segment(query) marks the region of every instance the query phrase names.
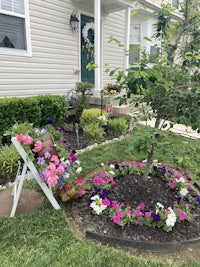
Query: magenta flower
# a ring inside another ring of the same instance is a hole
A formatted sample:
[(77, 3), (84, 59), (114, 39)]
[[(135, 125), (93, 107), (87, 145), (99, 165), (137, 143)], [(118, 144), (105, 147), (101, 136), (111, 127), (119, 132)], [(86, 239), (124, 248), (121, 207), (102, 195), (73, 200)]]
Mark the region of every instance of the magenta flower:
[(148, 218), (152, 217), (151, 216), (151, 212), (145, 212), (145, 216)]
[(108, 206), (112, 205), (111, 204), (110, 200), (108, 199), (102, 199), (102, 204)]
[(123, 217), (123, 211), (121, 210), (117, 210), (117, 214), (120, 218)]
[(120, 218), (119, 216), (114, 216), (113, 219), (113, 221), (115, 224), (119, 224), (121, 219)]
[(143, 210), (144, 210), (145, 206), (145, 204), (143, 203), (140, 204), (140, 209)]
[(78, 186), (79, 184), (79, 186), (84, 184), (86, 182), (82, 179), (76, 179), (75, 182)]
[(172, 189), (176, 187), (176, 185), (175, 181), (171, 181), (170, 184), (170, 188), (172, 188)]
[(76, 157), (74, 153), (72, 151), (70, 154), (70, 158), (72, 163), (76, 161)]
[(99, 176), (103, 178), (104, 177), (106, 177), (106, 173), (100, 173)]
[(138, 218), (139, 217), (142, 215), (141, 211), (137, 209), (136, 211), (135, 209), (135, 214)]
[(112, 203), (112, 207), (113, 209), (117, 209), (119, 206), (117, 202), (118, 201), (113, 201)]
[(101, 185), (103, 182), (102, 178), (98, 177), (94, 177), (94, 183), (98, 185)]
[(136, 160), (135, 165), (136, 167), (143, 168), (144, 166), (144, 164), (140, 162), (137, 162)]
[(179, 216), (181, 220), (185, 220), (188, 216), (190, 214), (186, 213), (184, 215), (184, 213), (179, 207), (178, 210)]

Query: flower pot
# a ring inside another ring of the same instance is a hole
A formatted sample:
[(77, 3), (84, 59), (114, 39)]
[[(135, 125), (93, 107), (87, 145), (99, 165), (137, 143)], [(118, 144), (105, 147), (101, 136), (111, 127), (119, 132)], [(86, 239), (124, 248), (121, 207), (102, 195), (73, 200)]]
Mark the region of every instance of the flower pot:
[(43, 144), (42, 150), (39, 151), (38, 154), (39, 157), (43, 157), (45, 153), (45, 152), (49, 152), (52, 155), (58, 155), (56, 148), (54, 144), (54, 142), (52, 136), (49, 134), (45, 136)]
[(73, 187), (71, 188), (66, 187), (68, 186), (64, 186), (64, 187), (60, 192), (60, 196), (63, 202), (69, 201), (70, 199), (74, 199), (78, 197), (79, 197), (79, 192), (75, 189)]

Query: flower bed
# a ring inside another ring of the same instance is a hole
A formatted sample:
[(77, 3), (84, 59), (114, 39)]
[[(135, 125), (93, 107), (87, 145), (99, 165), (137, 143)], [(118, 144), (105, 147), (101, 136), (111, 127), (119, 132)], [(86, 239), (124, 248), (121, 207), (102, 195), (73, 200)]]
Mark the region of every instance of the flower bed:
[[(128, 175), (139, 178), (142, 174), (144, 165), (140, 162), (132, 161), (134, 162), (127, 162), (120, 164), (110, 165), (108, 170), (106, 167), (105, 171), (94, 177), (90, 190), (88, 190), (90, 201), (89, 201), (91, 210), (94, 215), (99, 215), (108, 216), (113, 222), (115, 224), (123, 227), (130, 224), (137, 225), (142, 225), (155, 228), (161, 228), (168, 232), (172, 231), (174, 226), (178, 223), (185, 221), (192, 221), (195, 213), (195, 209), (200, 203), (200, 198), (192, 188), (190, 180), (182, 170), (172, 170), (163, 166), (154, 164), (152, 169), (151, 176), (156, 178), (165, 183), (172, 196), (168, 203), (164, 207), (163, 203), (157, 202), (154, 208), (148, 203), (140, 202), (134, 208), (129, 204), (119, 201), (112, 193), (115, 189), (116, 183), (122, 182), (126, 183), (122, 180)], [(126, 184), (127, 194), (132, 194), (128, 184)], [(144, 190), (148, 190), (148, 181), (147, 184), (143, 186)]]

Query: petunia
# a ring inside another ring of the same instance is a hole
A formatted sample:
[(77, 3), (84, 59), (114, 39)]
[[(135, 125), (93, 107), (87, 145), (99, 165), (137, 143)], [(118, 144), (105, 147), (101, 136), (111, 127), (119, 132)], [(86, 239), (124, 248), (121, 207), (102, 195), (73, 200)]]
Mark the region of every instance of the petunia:
[(31, 150), (35, 153), (36, 153), (40, 151), (41, 151), (41, 150), (43, 146), (41, 141), (40, 140), (36, 141), (36, 142), (34, 146), (34, 149)]
[(95, 184), (100, 185), (104, 182), (103, 181), (102, 178), (98, 177), (94, 177), (93, 181), (94, 181)]
[(102, 199), (102, 204), (108, 206), (110, 206), (111, 203), (109, 199)]
[(121, 210), (117, 210), (117, 214), (120, 218), (123, 217), (123, 211)]
[(29, 136), (24, 136), (23, 141), (24, 144), (27, 145), (31, 145), (33, 141), (33, 138)]
[(132, 210), (130, 208), (127, 212), (126, 216), (127, 214), (127, 218), (128, 216), (130, 218), (132, 215)]
[(141, 211), (137, 209), (136, 211), (135, 209), (135, 214), (138, 218), (139, 217), (142, 215)]
[(37, 160), (38, 165), (44, 165), (45, 163), (45, 161), (44, 157), (38, 157)]
[(149, 211), (145, 212), (145, 216), (148, 218), (152, 217), (151, 216), (151, 212), (147, 212)]
[(51, 157), (51, 161), (55, 163), (55, 165), (57, 165), (61, 162), (60, 161), (57, 155), (54, 155)]
[(140, 204), (140, 209), (143, 210), (144, 210), (145, 206), (145, 204), (143, 203)]
[(18, 142), (22, 142), (24, 138), (24, 135), (22, 134), (18, 134), (16, 137), (16, 138)]
[(160, 221), (160, 217), (159, 213), (153, 213), (151, 216), (154, 222), (156, 222)]
[(170, 188), (172, 188), (172, 189), (176, 187), (176, 185), (175, 181), (171, 181), (170, 184)]
[(181, 220), (185, 220), (188, 216), (189, 214), (188, 213), (184, 213), (179, 207), (178, 209), (178, 213)]
[(115, 224), (119, 224), (121, 219), (120, 218), (119, 216), (114, 216), (113, 219), (112, 219)]
[(113, 209), (117, 209), (119, 206), (117, 202), (115, 201), (112, 202), (112, 207)]
[(65, 170), (63, 166), (61, 165), (60, 164), (56, 170), (56, 174), (58, 175), (62, 175), (63, 174)]

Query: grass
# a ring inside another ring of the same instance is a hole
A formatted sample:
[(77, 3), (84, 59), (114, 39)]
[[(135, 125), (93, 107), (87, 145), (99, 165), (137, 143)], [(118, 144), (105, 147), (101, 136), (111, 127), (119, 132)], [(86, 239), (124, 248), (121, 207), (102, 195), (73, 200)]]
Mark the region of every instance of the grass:
[[(68, 223), (65, 213), (64, 207), (61, 202), (62, 209), (58, 211), (53, 210), (47, 199), (43, 206), (37, 212), (27, 215), (19, 215), (13, 218), (5, 217), (0, 217), (0, 266), (3, 267), (52, 267), (94, 267), (119, 267), (146, 266), (150, 267), (157, 266), (177, 266), (181, 267), (186, 266), (200, 266), (200, 262), (193, 258), (187, 259), (186, 261), (175, 264), (169, 261), (160, 261), (152, 260), (147, 257), (137, 257), (119, 250), (93, 242), (89, 240), (81, 239), (73, 232)], [(108, 163), (131, 159), (135, 159), (140, 160), (145, 159), (145, 154), (136, 152), (131, 144), (134, 138), (134, 133), (123, 140), (94, 148), (93, 150), (80, 153), (78, 157), (80, 160), (85, 173), (90, 171), (99, 166), (101, 162)], [(199, 149), (199, 140), (194, 140), (183, 138), (169, 133), (167, 138), (171, 146), (160, 148), (155, 152), (155, 158), (171, 166), (175, 166), (179, 160), (179, 167), (188, 168), (187, 162), (197, 176), (200, 172), (200, 167), (198, 155)], [(199, 178), (195, 178), (197, 183)]]

